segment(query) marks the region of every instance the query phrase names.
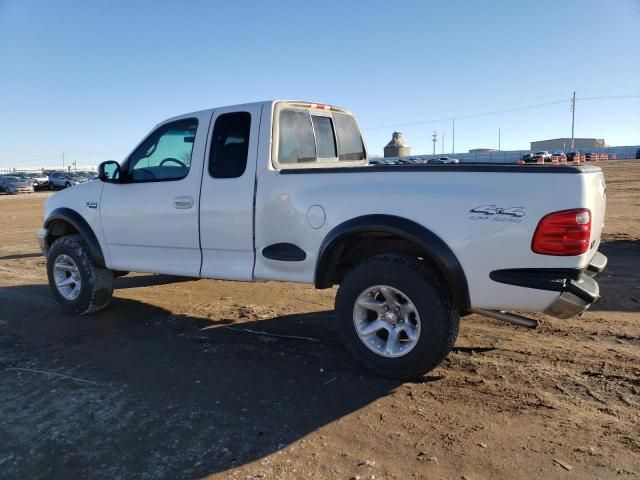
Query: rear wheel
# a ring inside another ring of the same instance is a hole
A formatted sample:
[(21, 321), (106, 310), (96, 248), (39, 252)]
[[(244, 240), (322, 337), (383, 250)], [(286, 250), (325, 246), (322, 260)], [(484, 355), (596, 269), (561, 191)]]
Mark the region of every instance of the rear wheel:
[(420, 376), (435, 368), (446, 356), (454, 344), (458, 333), (459, 313), (451, 306), (448, 291), (417, 259), (401, 255), (386, 254), (372, 257), (353, 268), (343, 280), (336, 298), (336, 310), (339, 332), (345, 345), (364, 367), (379, 375), (402, 379), (412, 379)]
[(113, 275), (111, 271), (97, 267), (93, 264), (86, 245), (79, 235), (69, 235), (58, 238), (52, 245), (47, 254), (47, 272), (50, 286), (55, 297), (65, 313), (76, 314), (82, 314), (91, 313), (107, 306), (111, 299), (113, 291)]

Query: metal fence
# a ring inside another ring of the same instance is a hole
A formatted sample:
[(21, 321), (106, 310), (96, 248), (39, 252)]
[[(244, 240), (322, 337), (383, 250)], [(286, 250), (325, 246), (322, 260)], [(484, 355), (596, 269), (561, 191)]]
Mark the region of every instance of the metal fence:
[(90, 171), (95, 172), (97, 167), (94, 165), (78, 165), (70, 166), (69, 165), (62, 167), (29, 167), (25, 168), (21, 167), (20, 168), (10, 167), (0, 167), (0, 174), (8, 174), (20, 172), (27, 173), (47, 173), (55, 171), (66, 171), (70, 172), (83, 171)]

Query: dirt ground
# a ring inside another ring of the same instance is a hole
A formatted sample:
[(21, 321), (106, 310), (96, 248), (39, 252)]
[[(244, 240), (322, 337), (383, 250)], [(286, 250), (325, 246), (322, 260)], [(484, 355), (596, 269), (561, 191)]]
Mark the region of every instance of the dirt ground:
[[(132, 274), (119, 280), (111, 307), (90, 317), (61, 316), (46, 285), (45, 264), (33, 236), (42, 221), (41, 207), (48, 193), (0, 199), (0, 477), (12, 479), (68, 478), (143, 479), (214, 478), (247, 479), (502, 479), (639, 478), (640, 470), (640, 161), (603, 164), (608, 185), (608, 211), (602, 251), (610, 258), (609, 268), (599, 277), (604, 300), (581, 317), (563, 321), (540, 316), (540, 326), (533, 331), (473, 315), (463, 319), (457, 345), (443, 364), (419, 383), (400, 383), (363, 374), (340, 345), (332, 312), (335, 291), (315, 291), (309, 286), (272, 283), (252, 284)], [(318, 341), (269, 337), (247, 333), (242, 328), (307, 337)]]

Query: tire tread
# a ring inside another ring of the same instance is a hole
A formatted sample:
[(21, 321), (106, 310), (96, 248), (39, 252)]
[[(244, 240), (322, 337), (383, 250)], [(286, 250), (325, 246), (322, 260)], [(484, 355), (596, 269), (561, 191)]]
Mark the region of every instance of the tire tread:
[[(110, 270), (99, 268), (93, 264), (88, 249), (81, 236), (77, 234), (62, 236), (55, 241), (49, 250), (48, 263), (53, 262), (58, 253), (67, 250), (67, 253), (72, 253), (75, 261), (79, 263), (78, 267), (84, 271), (86, 278), (82, 277), (83, 283), (80, 296), (77, 301), (70, 302), (62, 298), (57, 291), (51, 272), (51, 268), (48, 264), (49, 282), (56, 298), (66, 313), (70, 313), (83, 315), (95, 312), (107, 306), (111, 299), (113, 291), (113, 275)], [(88, 297), (85, 293), (88, 286)]]

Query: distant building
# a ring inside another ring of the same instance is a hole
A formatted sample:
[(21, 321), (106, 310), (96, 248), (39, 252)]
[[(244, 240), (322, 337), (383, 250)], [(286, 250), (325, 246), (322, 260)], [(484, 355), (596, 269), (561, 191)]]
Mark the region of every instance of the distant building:
[(471, 149), (470, 148), (469, 153), (487, 153), (498, 152), (498, 150), (497, 149), (489, 148), (477, 148), (475, 149)]
[(393, 132), (392, 136), (392, 140), (384, 147), (384, 157), (399, 157), (410, 156), (410, 146), (406, 144), (400, 132)]
[[(571, 150), (571, 138), (557, 138), (555, 139), (544, 140), (531, 142), (531, 150), (536, 151)], [(588, 138), (574, 138), (574, 148), (579, 149), (600, 148), (606, 146), (604, 139)]]

